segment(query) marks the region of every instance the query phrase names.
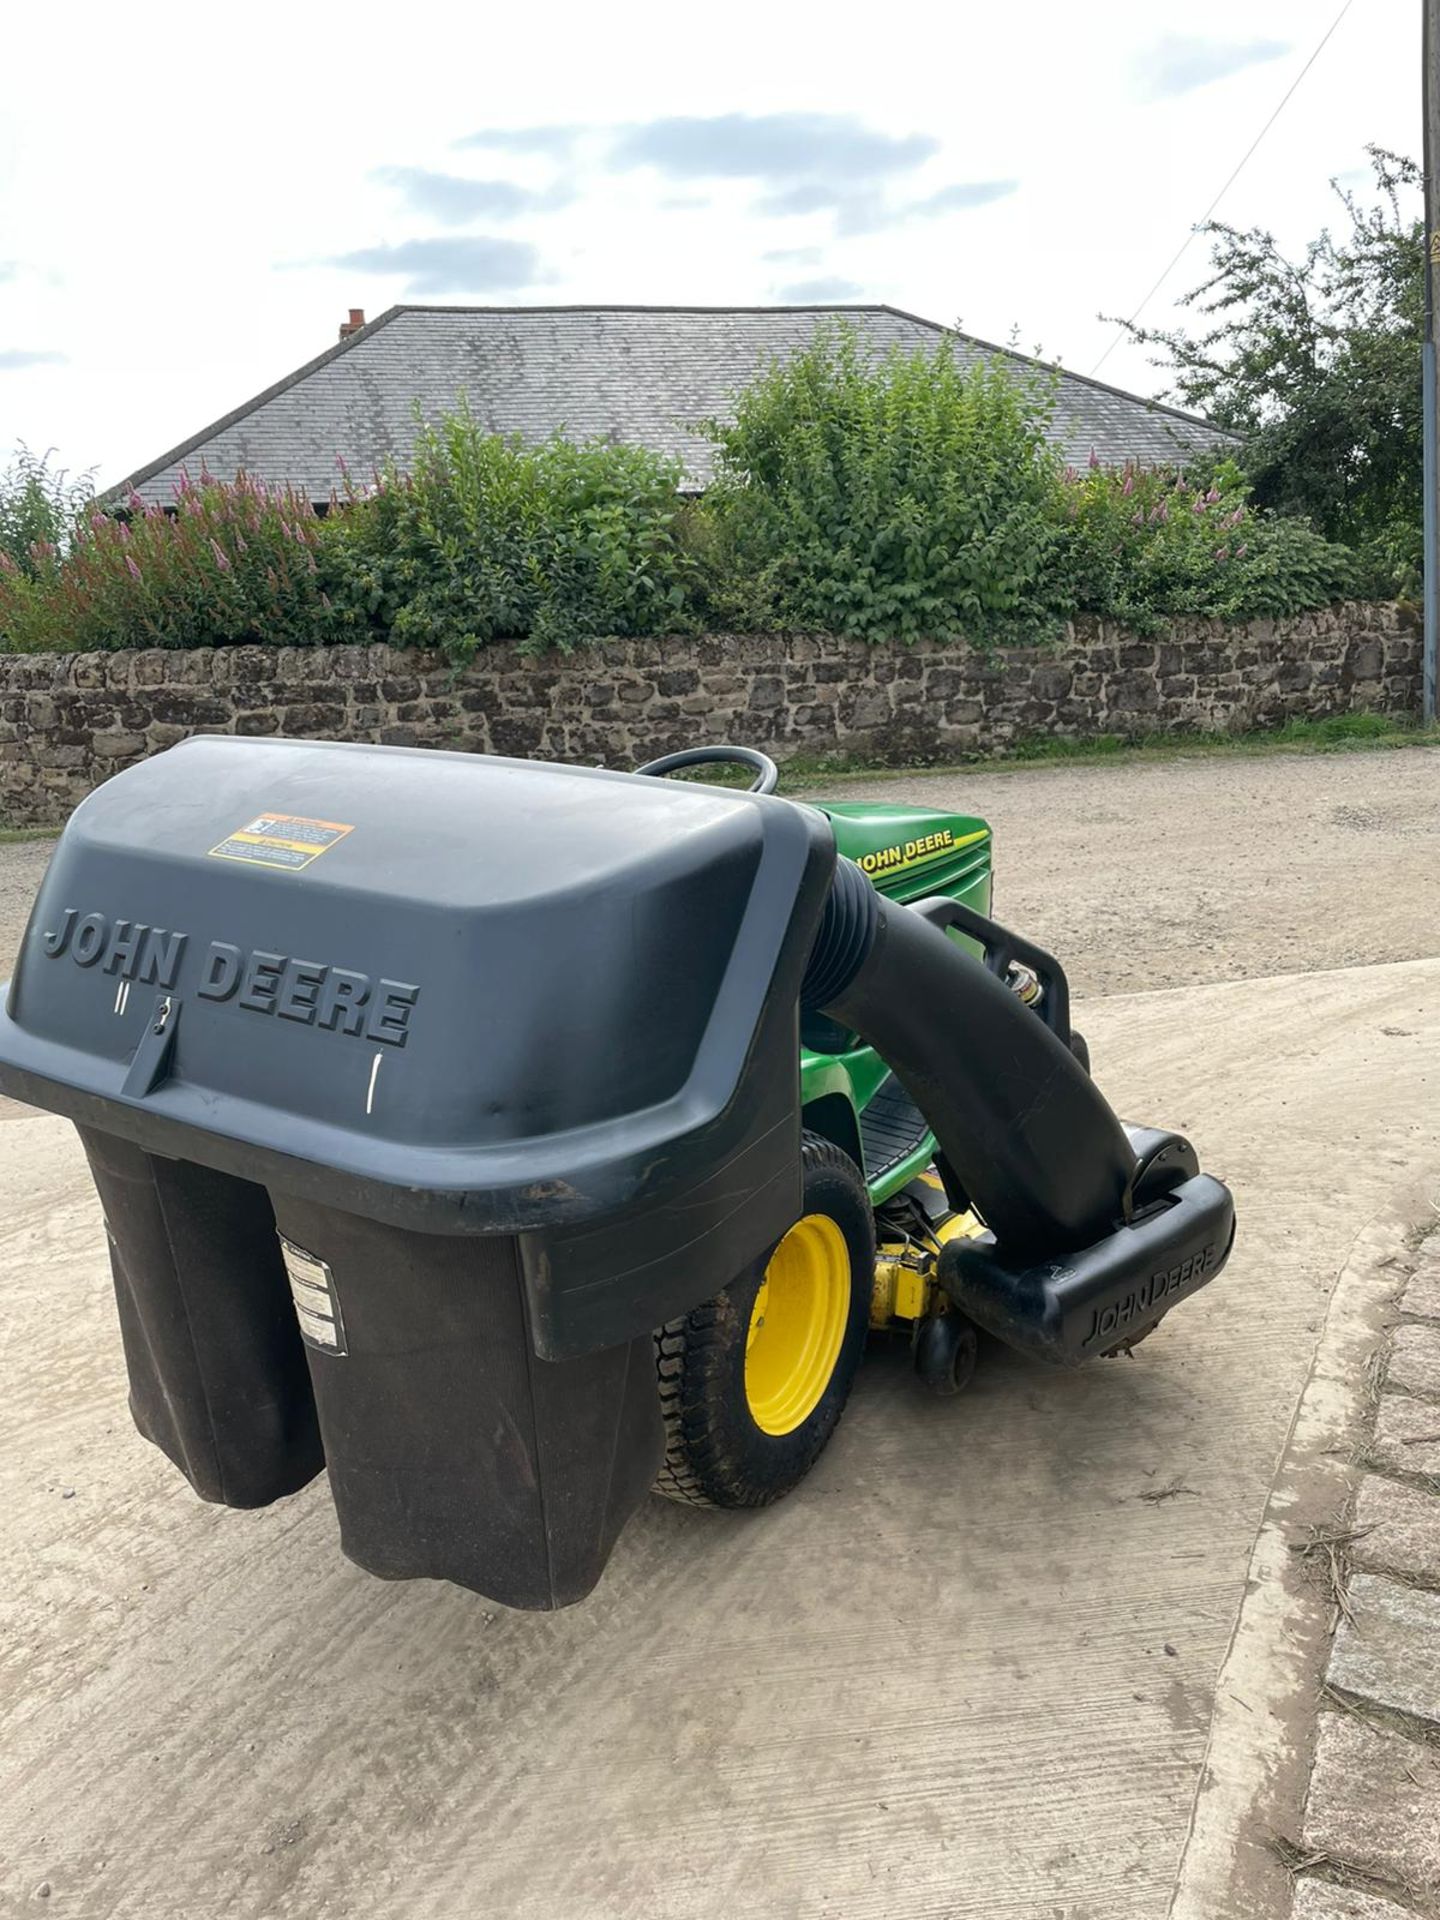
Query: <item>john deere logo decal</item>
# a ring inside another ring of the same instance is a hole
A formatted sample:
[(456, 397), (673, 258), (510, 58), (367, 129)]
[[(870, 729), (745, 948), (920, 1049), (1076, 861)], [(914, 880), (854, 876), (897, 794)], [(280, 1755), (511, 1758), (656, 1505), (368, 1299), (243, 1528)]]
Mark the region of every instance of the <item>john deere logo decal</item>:
[(942, 829), (927, 835), (883, 848), (861, 856), (857, 864), (870, 877), (895, 874), (925, 863), (947, 853), (956, 851), (986, 838), (986, 830), (982, 829), (958, 837), (949, 829)]
[(406, 1046), (420, 985), (278, 952), (246, 949), (217, 938), (200, 951), (186, 932), (66, 907), (51, 928), (39, 931), (43, 952), (51, 959), (71, 958), (78, 967), (113, 977), (117, 983), (115, 1014), (126, 1012), (128, 983), (192, 991), (201, 999), (397, 1047)]

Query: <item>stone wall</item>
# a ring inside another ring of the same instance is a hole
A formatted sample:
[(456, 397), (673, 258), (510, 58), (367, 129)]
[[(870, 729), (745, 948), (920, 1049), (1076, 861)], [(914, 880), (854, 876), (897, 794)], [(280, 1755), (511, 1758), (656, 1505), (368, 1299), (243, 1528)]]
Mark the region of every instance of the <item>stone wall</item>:
[(963, 647), (885, 647), (820, 636), (681, 637), (616, 643), (536, 657), (497, 647), (459, 673), (437, 657), (379, 646), (0, 656), (0, 823), (54, 824), (100, 780), (196, 731), (337, 738), (625, 766), (680, 746), (721, 739), (759, 745), (782, 757), (844, 754), (884, 764), (917, 765), (997, 755), (1022, 738), (1265, 728), (1295, 718), (1365, 710), (1413, 716), (1419, 709), (1420, 641), (1413, 623), (1391, 606), (1355, 604), (1289, 619), (1237, 627), (1189, 622), (1157, 640), (1141, 640), (1096, 621), (1079, 621), (1058, 645), (985, 654)]

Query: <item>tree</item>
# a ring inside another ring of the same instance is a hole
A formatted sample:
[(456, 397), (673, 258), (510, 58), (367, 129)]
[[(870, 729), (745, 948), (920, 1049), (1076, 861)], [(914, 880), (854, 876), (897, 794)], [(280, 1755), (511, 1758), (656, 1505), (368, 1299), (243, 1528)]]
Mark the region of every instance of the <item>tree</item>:
[(1210, 276), (1179, 303), (1205, 317), (1201, 331), (1149, 329), (1125, 323), (1133, 338), (1158, 351), (1151, 362), (1169, 372), (1176, 398), (1243, 437), (1243, 459), (1257, 503), (1284, 514), (1307, 516), (1326, 537), (1358, 549), (1371, 584), (1382, 590), (1410, 594), (1418, 589), (1422, 542), (1421, 344), (1423, 296), (1423, 224), (1419, 206), (1420, 168), (1408, 159), (1371, 146), (1377, 199), (1369, 204), (1335, 184), (1349, 225), (1338, 237), (1326, 229), (1292, 261), (1263, 228), (1241, 230), (1213, 221), (1205, 230), (1213, 240)]
[(58, 551), (67, 548), (75, 521), (94, 499), (90, 474), (72, 480), (64, 470), (51, 468), (52, 452), (37, 456), (21, 443), (12, 464), (0, 476), (0, 558), (30, 576), (37, 571), (36, 549), (43, 561), (48, 548)]

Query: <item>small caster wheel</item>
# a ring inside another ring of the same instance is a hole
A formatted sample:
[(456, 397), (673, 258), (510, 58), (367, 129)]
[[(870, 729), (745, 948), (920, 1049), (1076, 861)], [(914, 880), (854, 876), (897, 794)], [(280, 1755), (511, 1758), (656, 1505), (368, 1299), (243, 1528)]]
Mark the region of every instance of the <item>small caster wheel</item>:
[(917, 1327), (914, 1351), (915, 1368), (920, 1381), (941, 1396), (954, 1396), (966, 1387), (974, 1374), (978, 1349), (977, 1331), (973, 1324), (959, 1312), (929, 1315)]

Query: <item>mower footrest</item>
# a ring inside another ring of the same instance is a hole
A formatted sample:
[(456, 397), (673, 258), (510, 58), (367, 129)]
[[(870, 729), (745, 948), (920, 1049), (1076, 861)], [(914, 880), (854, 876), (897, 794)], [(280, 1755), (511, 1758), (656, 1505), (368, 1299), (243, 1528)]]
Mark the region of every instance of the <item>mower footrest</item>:
[(903, 1084), (891, 1073), (862, 1112), (860, 1123), (862, 1146), (867, 1179), (874, 1182), (884, 1178), (921, 1147), (928, 1135), (928, 1123)]
[(1134, 1342), (1180, 1302), (1216, 1276), (1228, 1256), (1234, 1233), (1234, 1204), (1227, 1187), (1209, 1175), (1196, 1174), (1097, 1243), (1078, 1252), (1023, 1267), (1008, 1266), (1000, 1249), (987, 1237), (949, 1242), (939, 1261), (937, 1279), (949, 1299), (970, 1318), (1017, 1349), (1056, 1364), (1070, 1366)]

